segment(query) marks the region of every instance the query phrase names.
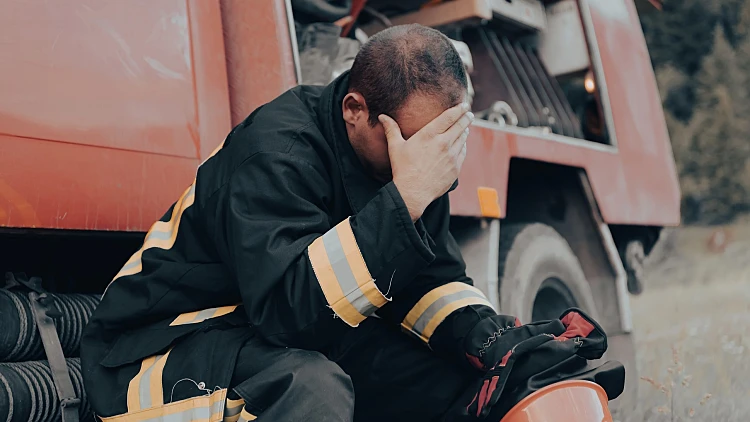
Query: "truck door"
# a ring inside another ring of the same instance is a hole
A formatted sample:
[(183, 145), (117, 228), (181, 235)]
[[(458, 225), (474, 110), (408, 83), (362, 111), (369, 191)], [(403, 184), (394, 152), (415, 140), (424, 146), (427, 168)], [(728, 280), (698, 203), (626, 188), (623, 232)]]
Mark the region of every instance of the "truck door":
[(655, 191), (663, 192), (664, 207), (671, 208), (680, 201), (673, 196), (679, 192), (672, 151), (657, 86), (634, 0), (580, 0), (580, 12), (589, 47), (592, 65), (611, 144), (617, 147), (622, 157), (628, 178), (645, 178), (644, 182)]

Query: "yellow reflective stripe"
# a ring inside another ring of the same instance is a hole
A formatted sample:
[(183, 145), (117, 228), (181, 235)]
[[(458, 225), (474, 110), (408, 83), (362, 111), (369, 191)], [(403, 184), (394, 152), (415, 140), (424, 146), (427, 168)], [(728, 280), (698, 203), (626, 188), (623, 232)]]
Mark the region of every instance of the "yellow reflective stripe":
[(140, 389), (140, 384), (143, 377), (156, 362), (157, 355), (142, 360), (140, 370), (130, 382), (128, 386), (127, 395), (127, 406), (128, 412), (131, 412), (141, 410)]
[(168, 222), (158, 221), (153, 224), (146, 236), (144, 243), (140, 249), (134, 253), (113, 280), (126, 276), (138, 273), (142, 270), (142, 255), (145, 250), (152, 248), (158, 248), (166, 250), (171, 249), (175, 242), (181, 220), (185, 210), (193, 205), (195, 197), (195, 183), (193, 183), (182, 195), (173, 207), (170, 219)]
[(204, 310), (180, 314), (170, 325), (171, 326), (200, 323), (207, 319), (219, 317), (233, 312), (239, 305), (230, 305), (232, 306), (227, 306), (215, 308), (211, 308)]
[(240, 413), (238, 413), (232, 416), (225, 416), (223, 420), (223, 422), (238, 422), (238, 421), (240, 417)]
[(322, 237), (318, 237), (308, 248), (308, 253), (311, 264), (319, 284), (329, 305), (338, 316), (347, 324), (354, 327), (364, 320), (365, 316), (361, 315), (344, 296), (344, 294), (334, 272), (324, 246)]
[(158, 407), (128, 413), (111, 417), (100, 417), (104, 422), (180, 422), (184, 421), (199, 422), (222, 422), (226, 397), (227, 393), (227, 389), (222, 389), (216, 391), (209, 396), (201, 396), (183, 400)]
[(258, 418), (254, 415), (250, 413), (245, 409), (243, 407), (243, 409), (240, 415), (239, 422), (248, 422), (256, 419)]
[(234, 407), (244, 406), (245, 402), (242, 398), (234, 400), (234, 399), (227, 398), (227, 408), (236, 408)]
[(379, 308), (387, 303), (387, 299), (378, 289), (367, 267), (358, 245), (350, 224), (350, 220), (348, 219), (335, 227), (342, 247), (345, 252), (345, 256), (354, 277), (365, 297), (374, 305)]
[(164, 405), (163, 394), (163, 387), (162, 380), (164, 368), (171, 349), (165, 355), (157, 355), (144, 359), (141, 364), (141, 369), (129, 383), (127, 394), (127, 404), (128, 412), (132, 412), (159, 406)]
[(435, 330), (445, 319), (449, 315), (453, 312), (461, 308), (471, 305), (481, 305), (479, 304), (490, 306), (489, 302), (475, 297), (467, 298), (452, 302), (441, 309), (435, 315), (427, 324), (420, 337), (423, 341), (428, 342)]
[(200, 311), (193, 311), (195, 312), (184, 313), (179, 315), (170, 325), (171, 326), (181, 325), (189, 323), (195, 319), (199, 312)]
[(457, 310), (470, 305), (479, 305), (492, 306), (480, 290), (468, 284), (460, 282), (452, 282), (436, 288), (424, 295), (410, 311), (401, 323), (403, 329), (412, 333), (427, 343), (437, 327), (448, 315)]
[[(186, 190), (175, 204), (173, 208), (170, 220), (166, 222), (158, 221), (153, 224), (147, 234), (143, 246), (136, 252), (131, 257), (128, 261), (108, 285), (104, 292), (105, 295), (110, 284), (119, 278), (140, 273), (142, 270), (142, 255), (145, 250), (156, 247), (166, 250), (171, 249), (174, 245), (181, 220), (183, 214), (186, 209), (193, 205), (195, 197), (195, 188), (197, 181), (197, 177), (191, 186)], [(226, 138), (199, 166), (201, 166), (222, 149), (226, 141)]]
[(363, 320), (389, 301), (378, 289), (367, 267), (358, 245), (350, 224), (350, 219), (346, 219), (317, 239), (308, 248), (308, 256), (319, 283), (329, 305), (339, 317), (351, 326), (355, 327)]
[(223, 147), (225, 143), (225, 141), (224, 141), (214, 149), (210, 155), (200, 164), (201, 166), (211, 158), (217, 154)]
[[(164, 406), (163, 383), (163, 374), (166, 363), (171, 350), (171, 349), (162, 356), (158, 358), (151, 372), (149, 383), (150, 396), (150, 407)], [(149, 393), (148, 391), (143, 391), (142, 395)], [(140, 385), (143, 387), (143, 383)]]
[(141, 409), (139, 389), (141, 380), (146, 372), (156, 363), (156, 355), (142, 360), (141, 365), (141, 369), (129, 383), (127, 393), (127, 405), (128, 411), (136, 411)]
[(241, 411), (245, 403), (242, 398), (235, 400), (227, 399), (227, 403), (225, 407), (224, 416), (223, 422), (237, 422), (240, 417)]

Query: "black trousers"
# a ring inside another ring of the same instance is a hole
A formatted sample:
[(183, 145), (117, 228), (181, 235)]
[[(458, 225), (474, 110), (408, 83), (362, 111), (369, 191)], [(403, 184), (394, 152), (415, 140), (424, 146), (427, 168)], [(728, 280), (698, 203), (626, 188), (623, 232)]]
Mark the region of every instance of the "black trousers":
[(411, 422), (452, 420), (451, 415), (467, 405), (474, 395), (478, 379), (477, 375), (453, 365), (437, 357), (423, 345), (409, 338), (403, 333), (377, 319), (369, 318), (339, 342), (325, 355), (315, 352), (270, 346), (257, 336), (247, 341), (239, 353), (232, 380), (233, 393), (245, 397), (245, 406), (260, 421), (407, 421)]

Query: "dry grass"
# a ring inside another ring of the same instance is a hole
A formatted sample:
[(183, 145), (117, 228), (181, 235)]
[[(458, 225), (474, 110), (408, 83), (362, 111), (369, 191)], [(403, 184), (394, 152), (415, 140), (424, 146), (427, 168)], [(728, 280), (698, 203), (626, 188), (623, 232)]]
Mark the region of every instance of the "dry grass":
[(645, 414), (643, 421), (651, 422), (674, 421), (750, 421), (750, 223), (725, 228), (732, 242), (721, 252), (712, 252), (707, 242), (716, 229), (710, 228), (690, 228), (678, 230), (672, 239), (673, 247), (659, 262), (648, 264), (646, 289), (642, 296), (632, 298), (636, 340), (639, 348), (638, 367), (642, 378), (639, 395)]

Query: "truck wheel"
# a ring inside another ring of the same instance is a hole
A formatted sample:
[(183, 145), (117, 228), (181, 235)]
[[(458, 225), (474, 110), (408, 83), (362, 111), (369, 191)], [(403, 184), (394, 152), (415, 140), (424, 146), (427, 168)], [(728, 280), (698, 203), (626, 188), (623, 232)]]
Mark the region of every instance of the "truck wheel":
[[(565, 239), (552, 227), (539, 223), (529, 224), (509, 224), (501, 226), (501, 240), (499, 258), (499, 283), (500, 313), (517, 316), (524, 323), (558, 318), (564, 310), (573, 306), (581, 308), (596, 319), (597, 315), (595, 298), (578, 259)], [(603, 359), (618, 360), (627, 367), (626, 389), (618, 399), (610, 404), (613, 411), (620, 421), (636, 421), (632, 417), (624, 418), (624, 415), (632, 416), (637, 407), (637, 385), (638, 379), (635, 363), (635, 348), (630, 334), (608, 336), (608, 350)]]
[(550, 226), (539, 223), (531, 224), (509, 224), (501, 227), (501, 237), (499, 266), (500, 290), (499, 295), (501, 312), (518, 317), (523, 323), (558, 318), (566, 308), (577, 306), (596, 318), (596, 308), (593, 294), (578, 260), (565, 239)]

